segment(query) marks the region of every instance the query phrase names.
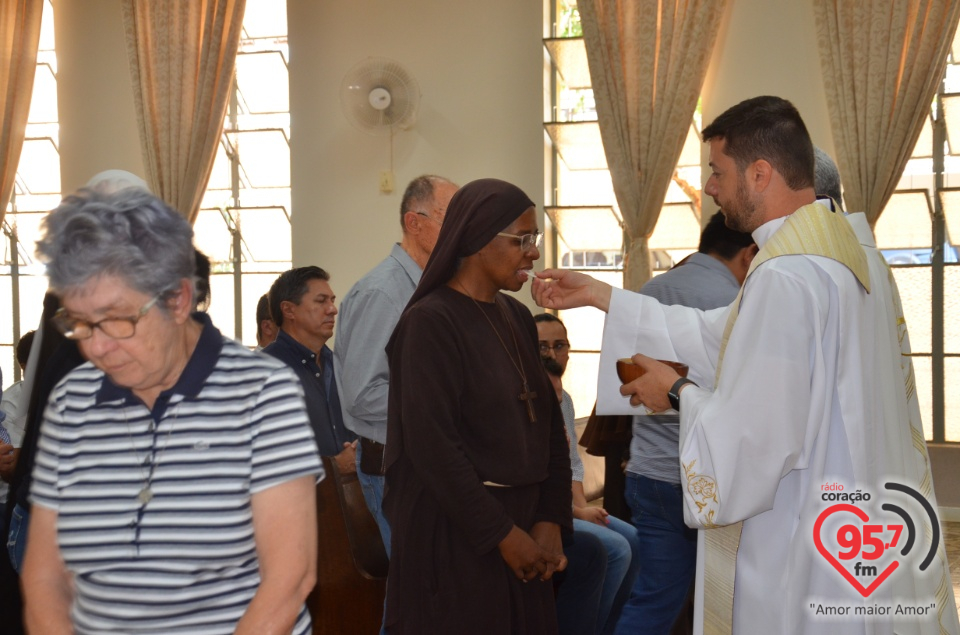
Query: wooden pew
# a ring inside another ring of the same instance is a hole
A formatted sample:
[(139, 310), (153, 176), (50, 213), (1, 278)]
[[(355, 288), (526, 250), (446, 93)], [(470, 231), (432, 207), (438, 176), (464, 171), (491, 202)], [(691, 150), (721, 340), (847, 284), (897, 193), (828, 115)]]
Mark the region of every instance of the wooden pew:
[(313, 635), (376, 635), (381, 627), (388, 561), (377, 524), (366, 506), (360, 484), (355, 474), (340, 474), (333, 459), (322, 457), (327, 476), (316, 488), (318, 515), (318, 545), (317, 584), (307, 601), (313, 620)]

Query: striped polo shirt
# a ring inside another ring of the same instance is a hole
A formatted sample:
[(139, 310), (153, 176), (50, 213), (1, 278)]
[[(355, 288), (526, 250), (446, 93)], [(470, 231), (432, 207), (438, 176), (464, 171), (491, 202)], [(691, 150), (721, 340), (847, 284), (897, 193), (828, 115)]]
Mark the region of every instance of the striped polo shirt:
[[(54, 389), (44, 415), (31, 492), (32, 503), (57, 511), (57, 539), (66, 568), (74, 575), (75, 599), (71, 612), (77, 633), (201, 633), (205, 635), (233, 633), (260, 583), (251, 504), (252, 496), (271, 487), (307, 475), (323, 475), (305, 408), (302, 389), (293, 372), (279, 361), (253, 352), (220, 334), (205, 316), (194, 316), (204, 324), (198, 344), (176, 385), (160, 395), (152, 412), (127, 389), (116, 386), (89, 362), (75, 369)], [(293, 633), (309, 633), (311, 618), (303, 606)]]

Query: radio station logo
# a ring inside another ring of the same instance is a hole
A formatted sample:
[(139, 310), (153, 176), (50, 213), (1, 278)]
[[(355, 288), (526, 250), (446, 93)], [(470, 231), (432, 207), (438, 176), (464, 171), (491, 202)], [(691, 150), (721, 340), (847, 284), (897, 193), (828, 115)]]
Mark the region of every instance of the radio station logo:
[[(935, 511), (929, 501), (913, 488), (899, 483), (889, 482), (883, 486), (891, 493), (888, 498), (899, 501), (903, 499), (903, 507), (892, 502), (883, 502), (878, 513), (870, 514), (865, 507), (877, 512), (870, 493), (859, 490), (848, 493), (840, 483), (829, 483), (822, 485), (822, 500), (831, 504), (820, 513), (813, 527), (813, 539), (818, 552), (849, 584), (865, 598), (870, 597), (896, 570), (916, 567), (922, 572), (928, 568), (935, 557), (940, 540), (940, 525)], [(924, 525), (929, 525), (929, 545), (926, 541), (928, 532), (923, 531)]]

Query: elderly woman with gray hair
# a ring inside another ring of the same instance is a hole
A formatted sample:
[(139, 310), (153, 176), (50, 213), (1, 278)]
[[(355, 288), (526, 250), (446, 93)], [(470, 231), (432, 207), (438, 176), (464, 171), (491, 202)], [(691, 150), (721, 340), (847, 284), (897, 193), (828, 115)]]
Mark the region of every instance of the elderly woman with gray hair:
[(315, 477), (322, 473), (298, 381), (285, 364), (256, 354), (218, 333), (206, 315), (195, 313), (194, 252), (190, 224), (158, 199), (137, 187), (110, 194), (85, 189), (67, 199), (47, 217), (37, 252), (46, 263), (51, 287), (63, 303), (55, 322), (66, 337), (76, 340), (88, 362), (71, 372), (52, 392), (44, 415), (31, 492), (32, 512), (23, 578), (27, 627), (36, 633), (309, 633), (310, 619), (303, 602), (314, 583), (316, 552)]

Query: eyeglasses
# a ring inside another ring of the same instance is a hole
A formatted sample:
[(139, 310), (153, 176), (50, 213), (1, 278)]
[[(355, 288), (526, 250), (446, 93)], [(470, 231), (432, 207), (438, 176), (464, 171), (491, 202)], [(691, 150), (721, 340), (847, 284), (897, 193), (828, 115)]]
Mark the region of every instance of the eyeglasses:
[(157, 302), (161, 295), (157, 295), (145, 304), (134, 317), (116, 317), (106, 318), (97, 322), (89, 322), (70, 316), (62, 306), (52, 318), (53, 325), (67, 338), (73, 340), (83, 340), (91, 338), (95, 329), (99, 328), (104, 334), (113, 339), (127, 339), (132, 337), (136, 330), (136, 325)]
[(551, 349), (557, 354), (564, 352), (569, 348), (570, 344), (564, 341), (558, 341), (552, 344), (545, 342), (539, 342), (539, 350), (542, 356), (548, 353)]
[(522, 235), (518, 235), (501, 232), (496, 235), (498, 236), (507, 237), (519, 241), (521, 250), (525, 252), (535, 248), (539, 249), (542, 242), (543, 236), (543, 232), (536, 232)]
[(438, 226), (443, 226), (443, 219), (439, 219), (427, 213), (415, 211), (416, 214), (427, 218), (436, 222)]

